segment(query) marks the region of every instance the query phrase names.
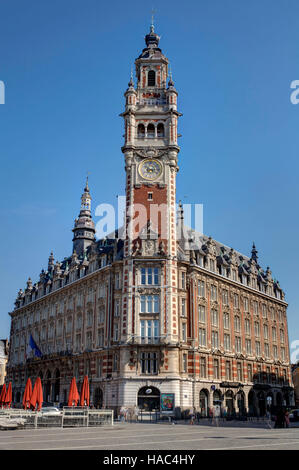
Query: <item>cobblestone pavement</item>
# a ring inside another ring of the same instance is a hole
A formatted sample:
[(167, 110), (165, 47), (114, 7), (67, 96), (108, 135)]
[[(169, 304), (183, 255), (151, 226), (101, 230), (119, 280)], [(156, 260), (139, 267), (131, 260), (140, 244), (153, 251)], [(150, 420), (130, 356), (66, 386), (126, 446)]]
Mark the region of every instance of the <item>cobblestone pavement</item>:
[(250, 423), (222, 423), (218, 426), (205, 424), (197, 424), (193, 426), (183, 423), (174, 425), (166, 423), (157, 424), (149, 423), (117, 423), (112, 427), (105, 426), (98, 428), (55, 428), (7, 431), (0, 431), (0, 450), (81, 450), (167, 450), (226, 450), (230, 449), (261, 450), (299, 450), (299, 428), (293, 427), (286, 429), (269, 429), (265, 423), (257, 425)]

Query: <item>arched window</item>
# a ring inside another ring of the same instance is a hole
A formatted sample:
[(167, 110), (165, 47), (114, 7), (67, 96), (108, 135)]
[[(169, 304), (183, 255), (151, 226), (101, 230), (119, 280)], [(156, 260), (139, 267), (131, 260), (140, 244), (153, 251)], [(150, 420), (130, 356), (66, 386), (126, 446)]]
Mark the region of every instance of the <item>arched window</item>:
[(145, 136), (145, 128), (143, 124), (139, 124), (137, 130), (137, 137), (140, 138), (144, 138)]
[(162, 137), (164, 137), (164, 125), (161, 123), (159, 123), (157, 127), (157, 136), (161, 138)]
[(155, 128), (153, 124), (149, 124), (147, 127), (147, 137), (150, 138), (154, 138), (155, 136)]
[(154, 70), (150, 70), (148, 73), (148, 86), (155, 86), (156, 82), (156, 74)]

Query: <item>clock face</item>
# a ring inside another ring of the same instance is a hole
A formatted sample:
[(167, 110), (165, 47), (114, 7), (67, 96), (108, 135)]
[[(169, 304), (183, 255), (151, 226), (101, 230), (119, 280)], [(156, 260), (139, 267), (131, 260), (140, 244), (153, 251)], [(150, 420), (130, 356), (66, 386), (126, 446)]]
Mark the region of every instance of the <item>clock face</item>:
[(148, 180), (153, 180), (157, 178), (161, 175), (162, 171), (162, 166), (160, 162), (156, 160), (152, 159), (148, 159), (139, 164), (139, 172), (142, 177)]

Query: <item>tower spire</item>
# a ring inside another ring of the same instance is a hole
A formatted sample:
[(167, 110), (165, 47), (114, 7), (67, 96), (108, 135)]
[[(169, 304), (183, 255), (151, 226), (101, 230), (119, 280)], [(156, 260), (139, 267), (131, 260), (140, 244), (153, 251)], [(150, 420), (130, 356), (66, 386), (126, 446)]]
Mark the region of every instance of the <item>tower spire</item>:
[(78, 256), (83, 255), (85, 249), (94, 242), (95, 238), (95, 225), (92, 219), (91, 212), (91, 198), (88, 181), (88, 176), (87, 174), (86, 181), (83, 193), (81, 197), (81, 206), (79, 216), (75, 221), (73, 231), (74, 235), (73, 240), (73, 252), (77, 251), (76, 252)]

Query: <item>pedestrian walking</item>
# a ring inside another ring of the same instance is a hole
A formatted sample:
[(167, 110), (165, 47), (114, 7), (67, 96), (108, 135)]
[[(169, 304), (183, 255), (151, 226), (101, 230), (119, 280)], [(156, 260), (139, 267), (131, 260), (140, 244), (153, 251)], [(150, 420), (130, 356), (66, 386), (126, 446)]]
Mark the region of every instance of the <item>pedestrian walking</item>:
[(190, 425), (194, 425), (195, 413), (195, 412), (194, 408), (191, 408), (190, 413)]
[(272, 429), (271, 418), (271, 414), (269, 410), (266, 411), (266, 416), (267, 420), (266, 423), (268, 428), (271, 429)]
[(289, 413), (286, 409), (284, 416), (285, 422), (285, 427), (288, 428), (289, 428), (290, 421), (289, 418)]
[(214, 421), (217, 427), (219, 427), (220, 410), (220, 406), (219, 405), (215, 405), (214, 410)]

